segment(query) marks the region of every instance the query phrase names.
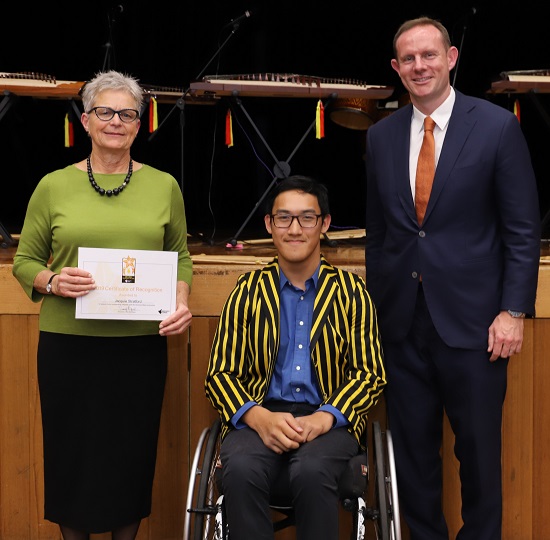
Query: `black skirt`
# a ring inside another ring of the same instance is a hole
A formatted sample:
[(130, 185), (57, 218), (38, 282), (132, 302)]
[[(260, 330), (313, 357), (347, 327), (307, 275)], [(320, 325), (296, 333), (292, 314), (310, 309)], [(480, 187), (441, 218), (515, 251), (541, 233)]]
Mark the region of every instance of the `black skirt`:
[(44, 456), (45, 519), (79, 530), (94, 533), (106, 532), (138, 521), (150, 514), (160, 419), (167, 369), (167, 339), (159, 335), (131, 337), (91, 337), (41, 332), (38, 349), (38, 377), (42, 416)]

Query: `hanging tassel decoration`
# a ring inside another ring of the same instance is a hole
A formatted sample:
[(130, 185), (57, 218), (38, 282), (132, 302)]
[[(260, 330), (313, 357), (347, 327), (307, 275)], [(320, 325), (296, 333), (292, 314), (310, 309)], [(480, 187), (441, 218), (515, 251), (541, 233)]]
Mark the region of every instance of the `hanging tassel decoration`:
[(232, 120), (231, 109), (228, 109), (226, 116), (226, 124), (225, 143), (228, 148), (233, 146), (234, 143), (233, 138)]
[(324, 138), (325, 134), (324, 133), (324, 108), (323, 104), (321, 100), (319, 100), (317, 105), (316, 116), (316, 138), (319, 139)]
[(518, 99), (516, 99), (514, 103), (514, 113), (519, 121), (521, 120), (520, 116), (520, 104)]
[(74, 146), (74, 137), (73, 124), (70, 118), (69, 112), (65, 114), (64, 128), (64, 145), (66, 148)]
[(158, 120), (157, 101), (155, 97), (151, 96), (149, 106), (149, 132), (152, 133), (158, 129)]

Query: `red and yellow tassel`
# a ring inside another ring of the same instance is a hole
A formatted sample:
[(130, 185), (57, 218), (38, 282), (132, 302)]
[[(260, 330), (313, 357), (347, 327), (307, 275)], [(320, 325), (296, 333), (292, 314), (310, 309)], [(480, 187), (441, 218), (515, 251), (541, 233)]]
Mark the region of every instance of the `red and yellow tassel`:
[(521, 121), (520, 114), (520, 104), (518, 99), (516, 99), (514, 103), (514, 113), (519, 121)]
[(74, 146), (74, 137), (73, 124), (70, 118), (69, 112), (65, 114), (64, 128), (64, 145), (66, 148)]
[(226, 124), (225, 143), (227, 147), (232, 147), (234, 143), (233, 138), (232, 120), (231, 109), (228, 109), (226, 116)]
[(316, 138), (319, 139), (323, 138), (325, 136), (324, 131), (324, 108), (323, 104), (321, 100), (319, 100), (317, 105), (316, 116)]
[(158, 129), (158, 118), (157, 105), (157, 101), (155, 97), (151, 96), (149, 106), (149, 132), (152, 133)]

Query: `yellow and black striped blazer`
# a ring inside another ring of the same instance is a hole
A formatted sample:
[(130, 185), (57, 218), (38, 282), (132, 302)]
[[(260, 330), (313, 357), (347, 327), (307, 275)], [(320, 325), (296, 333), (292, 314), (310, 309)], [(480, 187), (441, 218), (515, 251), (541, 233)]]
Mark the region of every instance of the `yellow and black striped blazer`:
[[(367, 412), (377, 401), (386, 383), (382, 351), (375, 308), (366, 289), (364, 280), (359, 275), (331, 266), (322, 255), (313, 313), (313, 322), (310, 334), (310, 356), (324, 404), (330, 404), (342, 412), (349, 422), (349, 430), (360, 443), (367, 424)], [(263, 268), (241, 275), (223, 308), (213, 342), (205, 384), (206, 395), (222, 417), (222, 436), (231, 428), (230, 419), (243, 405), (251, 400), (261, 404), (266, 395), (276, 362), (280, 338), (279, 264), (276, 258)]]

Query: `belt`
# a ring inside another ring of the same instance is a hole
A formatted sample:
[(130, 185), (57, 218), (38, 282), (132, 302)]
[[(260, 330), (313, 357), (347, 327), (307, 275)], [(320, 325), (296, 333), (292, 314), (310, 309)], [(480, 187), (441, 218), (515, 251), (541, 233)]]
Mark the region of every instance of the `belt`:
[(313, 404), (297, 402), (291, 402), (279, 400), (271, 400), (263, 403), (262, 406), (272, 412), (289, 412), (295, 416), (303, 416), (311, 414), (320, 408), (318, 404)]

